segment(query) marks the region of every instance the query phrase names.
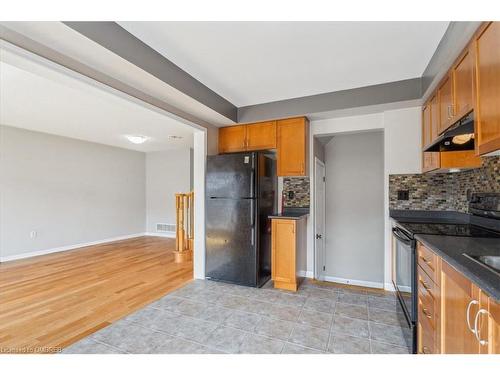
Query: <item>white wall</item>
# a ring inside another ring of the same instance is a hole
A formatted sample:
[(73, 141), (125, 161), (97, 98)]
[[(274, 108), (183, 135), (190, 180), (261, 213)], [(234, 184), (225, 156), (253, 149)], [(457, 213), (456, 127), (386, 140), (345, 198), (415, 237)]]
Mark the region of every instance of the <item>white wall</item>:
[(385, 202), (384, 206), (385, 216), (385, 288), (389, 290), (393, 289), (391, 278), (391, 240), (392, 236), (391, 231), (391, 221), (389, 217), (389, 175), (394, 174), (410, 174), (421, 173), (421, 138), (422, 134), (421, 127), (421, 107), (414, 107), (410, 108), (386, 112), (384, 114), (385, 172), (384, 181), (384, 192)]
[[(145, 232), (145, 154), (138, 152), (4, 126), (0, 126), (0, 256), (4, 260), (17, 257), (23, 254), (141, 233)], [(30, 238), (30, 231), (37, 231), (36, 238)]]
[(354, 280), (359, 284), (383, 287), (384, 275), (384, 140), (382, 131), (337, 135), (325, 146), (326, 186), (325, 269), (325, 280), (335, 281)]
[(175, 203), (175, 194), (189, 192), (191, 189), (191, 149), (182, 149), (148, 153), (146, 155), (146, 231), (149, 233), (156, 233), (156, 223), (175, 224), (176, 220)]
[[(391, 239), (388, 196), (388, 182), (389, 174), (402, 173), (420, 173), (421, 157), (420, 153), (421, 137), (421, 107), (413, 107), (364, 115), (313, 121), (311, 123), (311, 148), (310, 157), (313, 161), (312, 147), (314, 135), (335, 135), (377, 130), (384, 130), (384, 200), (385, 232), (384, 241), (385, 245), (384, 268), (384, 281), (386, 290), (392, 288), (390, 271)], [(314, 273), (314, 231), (313, 220), (309, 220), (308, 227), (307, 266), (307, 275), (311, 277)], [(311, 173), (311, 202), (314, 202), (314, 175)], [(311, 206), (311, 218), (314, 218), (314, 207)]]

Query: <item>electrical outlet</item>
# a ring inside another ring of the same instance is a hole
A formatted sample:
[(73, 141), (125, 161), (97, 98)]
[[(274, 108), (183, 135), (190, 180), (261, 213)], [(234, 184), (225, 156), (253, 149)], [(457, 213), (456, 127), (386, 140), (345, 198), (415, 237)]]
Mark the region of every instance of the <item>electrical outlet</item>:
[(32, 238), (32, 239), (37, 237), (37, 231), (31, 231), (30, 234), (30, 238)]
[(397, 193), (397, 199), (401, 201), (408, 201), (409, 199), (409, 190), (398, 190)]

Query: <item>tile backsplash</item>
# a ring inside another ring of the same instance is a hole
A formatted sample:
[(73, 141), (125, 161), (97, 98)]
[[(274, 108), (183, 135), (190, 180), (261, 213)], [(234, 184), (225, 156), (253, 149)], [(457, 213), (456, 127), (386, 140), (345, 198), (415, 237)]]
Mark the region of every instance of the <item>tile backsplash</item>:
[[(285, 199), (284, 207), (288, 208), (309, 207), (310, 205), (310, 184), (309, 177), (285, 177), (283, 180), (283, 193), (287, 195)], [(288, 196), (288, 192), (293, 192), (294, 197), (291, 200)]]
[[(390, 209), (436, 210), (456, 211), (467, 212), (468, 203), (467, 200), (467, 191), (476, 192), (496, 192), (500, 193), (500, 156), (482, 158), (482, 167), (475, 169), (457, 173), (435, 174), (423, 174), (389, 175), (389, 203)], [(398, 200), (398, 190), (409, 190), (409, 200)]]

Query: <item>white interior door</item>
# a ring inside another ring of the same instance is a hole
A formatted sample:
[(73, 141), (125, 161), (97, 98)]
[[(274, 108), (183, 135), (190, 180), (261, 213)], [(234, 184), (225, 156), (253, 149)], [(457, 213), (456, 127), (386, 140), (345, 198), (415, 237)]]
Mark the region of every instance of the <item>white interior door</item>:
[(314, 230), (315, 268), (315, 273), (314, 277), (319, 280), (324, 280), (325, 268), (325, 230), (325, 187), (326, 183), (325, 172), (325, 165), (319, 159), (315, 158), (314, 197)]

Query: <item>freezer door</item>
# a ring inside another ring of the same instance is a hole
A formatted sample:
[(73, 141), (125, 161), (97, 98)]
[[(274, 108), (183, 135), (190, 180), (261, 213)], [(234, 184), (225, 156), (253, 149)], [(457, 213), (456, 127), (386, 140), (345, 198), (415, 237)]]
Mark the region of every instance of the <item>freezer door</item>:
[(259, 285), (262, 285), (270, 279), (271, 275), (271, 219), (268, 217), (277, 211), (277, 188), (276, 165), (275, 156), (271, 154), (259, 153), (258, 156), (257, 168), (258, 212), (258, 233), (259, 245), (258, 249), (259, 269)]
[(252, 198), (256, 196), (255, 181), (255, 163), (256, 153), (240, 153), (236, 154), (219, 155), (207, 156), (206, 187), (206, 194), (207, 198), (215, 197), (230, 198)]
[(217, 280), (225, 281), (248, 286), (256, 286), (257, 280), (256, 232), (255, 228), (256, 222), (256, 200), (252, 199), (207, 199), (206, 208), (207, 215), (206, 228), (206, 273), (207, 277)]

